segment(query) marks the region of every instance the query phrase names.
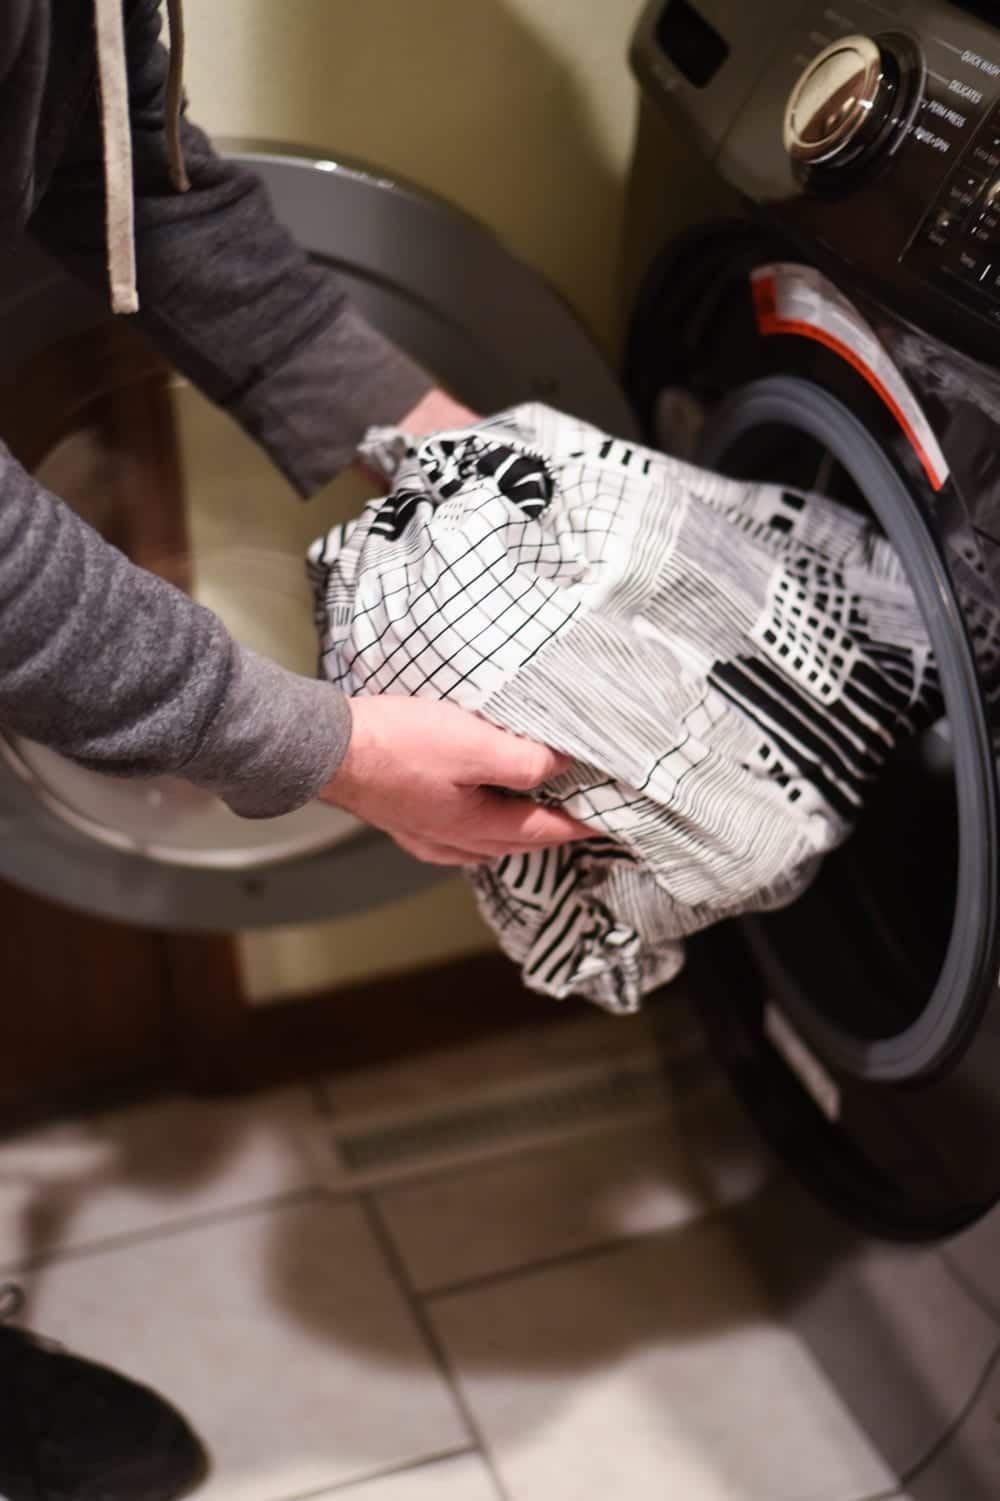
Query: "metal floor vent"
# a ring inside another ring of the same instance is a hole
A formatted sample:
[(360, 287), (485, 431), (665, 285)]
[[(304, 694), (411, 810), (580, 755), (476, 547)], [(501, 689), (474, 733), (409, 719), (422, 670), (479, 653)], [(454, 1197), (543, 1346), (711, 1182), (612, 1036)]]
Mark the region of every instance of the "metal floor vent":
[(484, 1091), (444, 1109), (425, 1108), (374, 1120), (348, 1122), (326, 1134), (327, 1170), (337, 1187), (365, 1187), (515, 1153), (665, 1114), (704, 1069), (701, 1060), (646, 1055), (635, 1061), (589, 1069), (499, 1091)]

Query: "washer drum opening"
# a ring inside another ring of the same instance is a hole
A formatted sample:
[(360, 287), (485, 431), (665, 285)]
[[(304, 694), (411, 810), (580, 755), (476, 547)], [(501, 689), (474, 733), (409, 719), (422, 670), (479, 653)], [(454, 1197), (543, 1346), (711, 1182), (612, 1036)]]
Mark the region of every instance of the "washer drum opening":
[(992, 989), (996, 944), (996, 790), (989, 726), (962, 613), (938, 545), (899, 473), (867, 429), (833, 395), (797, 376), (773, 376), (753, 382), (730, 395), (706, 422), (696, 461), (737, 478), (810, 485), (807, 475), (795, 471), (798, 454), (807, 468), (819, 456), (842, 474), (847, 498), (870, 509), (902, 560), (935, 653), (947, 718), (917, 744), (905, 745), (886, 768), (850, 841), (827, 859), (810, 892), (786, 910), (745, 924), (756, 958), (805, 1036), (829, 1062), (860, 1078), (899, 1082), (935, 1071), (961, 1050), (971, 1035)]

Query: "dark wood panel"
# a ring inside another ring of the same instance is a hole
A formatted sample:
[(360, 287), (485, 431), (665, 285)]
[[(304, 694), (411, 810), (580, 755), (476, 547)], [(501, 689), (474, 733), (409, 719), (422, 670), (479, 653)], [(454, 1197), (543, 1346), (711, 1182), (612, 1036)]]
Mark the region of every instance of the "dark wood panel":
[(231, 988), (232, 972), (222, 971), (219, 992), (208, 995), (196, 973), (176, 991), (174, 1004), (179, 1036), (185, 1040), (184, 1075), (192, 1087), (211, 1092), (237, 1091), (343, 1072), (530, 1026), (565, 1024), (587, 1003), (572, 1000), (558, 1005), (523, 988), (515, 965), (498, 954), (484, 954), (269, 1005), (246, 1006)]
[[(229, 1005), (239, 1004), (231, 940), (164, 935), (66, 910), (0, 882), (0, 1111), (8, 1118), (46, 1112), (46, 1108), (106, 1097), (110, 1090), (149, 1087), (154, 1081), (182, 1079), (190, 1065), (193, 1073), (201, 1032), (180, 1038), (174, 987), (218, 1001), (223, 974), (230, 977)], [(132, 329), (122, 322), (112, 322), (43, 352), (18, 373), (16, 381), (0, 383), (0, 432), (20, 461), (34, 471), (48, 458), (46, 477), (55, 492), (134, 561), (185, 587), (189, 580), (186, 505), (170, 390), (172, 371)], [(207, 1002), (196, 1011), (203, 1020), (211, 1014)]]
[(22, 1114), (57, 1097), (79, 1097), (128, 1082), (151, 1081), (164, 1071), (165, 1018), (169, 996), (164, 942), (158, 935), (84, 916), (0, 882), (0, 1114)]

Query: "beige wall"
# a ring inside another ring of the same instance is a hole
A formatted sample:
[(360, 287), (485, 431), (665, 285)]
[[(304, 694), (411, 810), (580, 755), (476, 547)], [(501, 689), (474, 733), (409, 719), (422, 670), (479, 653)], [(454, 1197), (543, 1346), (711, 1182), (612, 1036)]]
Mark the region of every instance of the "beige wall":
[[(255, 137), (306, 145), (370, 162), (451, 199), (490, 225), (508, 245), (559, 287), (599, 337), (611, 344), (615, 337), (623, 195), (633, 131), (636, 92), (626, 64), (627, 41), (643, 0), (211, 0), (187, 5), (187, 80), (192, 116), (214, 135)], [(381, 917), (248, 936), (241, 941), (243, 963), (251, 995), (291, 994), (491, 945), (462, 881), (450, 880), (433, 892), (398, 905), (389, 924)], [(392, 953), (385, 952), (384, 932), (396, 935)]]
[(612, 329), (622, 183), (631, 141), (635, 91), (626, 63), (627, 44), (642, 0), (201, 0), (186, 7), (189, 44), (187, 75), (193, 116), (213, 133), (270, 138), (313, 146), (373, 162), (443, 195), (491, 225), (511, 247), (554, 281), (602, 334)]

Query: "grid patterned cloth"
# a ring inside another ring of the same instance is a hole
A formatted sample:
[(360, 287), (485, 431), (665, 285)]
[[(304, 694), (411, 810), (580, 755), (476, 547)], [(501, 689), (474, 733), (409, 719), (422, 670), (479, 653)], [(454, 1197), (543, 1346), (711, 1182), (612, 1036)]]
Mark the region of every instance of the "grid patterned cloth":
[(554, 995), (582, 994), (613, 1011), (633, 1011), (644, 993), (681, 969), (684, 936), (728, 916), (783, 906), (806, 888), (824, 855), (847, 837), (868, 784), (897, 741), (940, 712), (931, 652), (896, 554), (864, 519), (829, 499), (773, 486), (733, 482), (606, 434), (541, 405), (526, 405), (466, 429), (414, 442), (389, 429), (370, 433), (365, 452), (394, 478), (392, 491), (309, 549), (324, 675), (350, 693), (402, 693), (448, 699), (570, 755), (574, 764), (541, 794), (593, 828), (593, 839), (535, 855), (504, 858), (469, 873), (483, 913), (530, 987)]

